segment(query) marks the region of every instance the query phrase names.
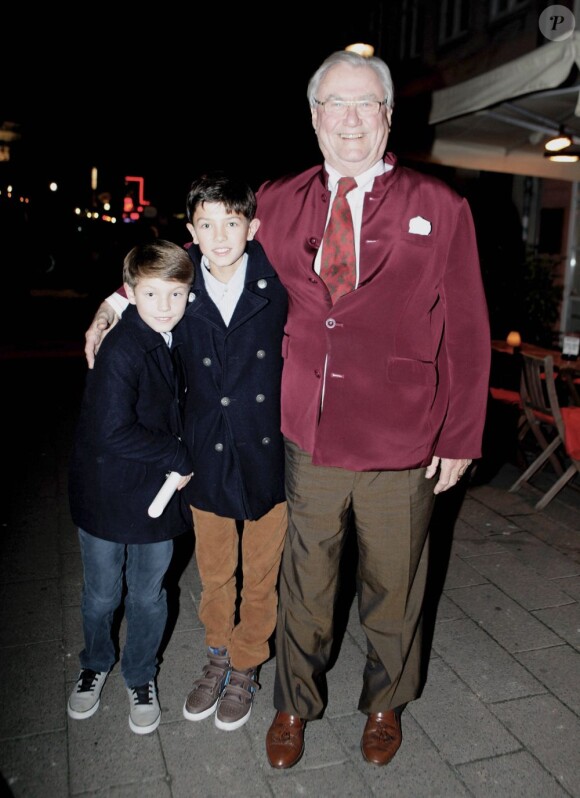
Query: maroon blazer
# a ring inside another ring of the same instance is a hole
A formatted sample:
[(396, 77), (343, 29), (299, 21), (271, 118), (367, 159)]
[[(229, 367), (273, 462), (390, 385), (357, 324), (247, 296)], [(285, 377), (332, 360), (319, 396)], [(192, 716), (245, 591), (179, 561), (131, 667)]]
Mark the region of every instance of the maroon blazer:
[[(320, 165), (298, 175), (265, 182), (258, 191), (258, 217), (263, 222), (257, 234), (289, 295), (289, 310), (283, 345), (282, 430), (285, 436), (313, 455), (313, 463), (356, 470), (396, 470), (426, 466), (434, 455), (449, 458), (479, 458), (486, 407), (491, 347), (488, 318), (472, 218), (468, 203), (442, 181), (398, 165), (395, 156), (389, 153), (385, 160), (395, 168), (374, 180), (373, 190), (365, 195), (360, 251), (360, 275), (357, 289), (332, 303), (325, 285), (312, 268), (323, 235), (330, 197), (325, 170)], [(418, 228), (431, 230), (426, 236), (411, 231)], [(324, 385), (324, 407), (320, 412)]]

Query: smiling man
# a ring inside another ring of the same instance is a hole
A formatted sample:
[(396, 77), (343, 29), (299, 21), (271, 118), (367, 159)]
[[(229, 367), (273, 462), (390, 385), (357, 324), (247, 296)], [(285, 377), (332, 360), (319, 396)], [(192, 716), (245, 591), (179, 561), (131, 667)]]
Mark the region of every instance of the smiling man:
[(289, 523), (282, 563), (276, 644), (275, 717), (266, 737), (267, 758), (274, 768), (290, 768), (303, 756), (305, 724), (322, 716), (325, 708), (325, 676), (331, 651), (340, 557), (349, 524), (355, 529), (359, 554), (357, 582), (359, 616), (367, 641), (367, 659), (358, 707), (367, 717), (361, 740), (362, 757), (376, 765), (387, 765), (401, 745), (401, 711), (421, 693), (421, 632), (428, 559), (428, 531), (435, 495), (454, 486), (474, 459), (479, 457), (486, 405), (490, 351), (488, 321), (472, 219), (467, 202), (440, 181), (400, 166), (392, 153), (385, 154), (393, 110), (393, 89), (389, 69), (383, 61), (343, 51), (332, 54), (312, 76), (308, 88), (312, 122), (325, 163), (298, 175), (263, 184), (258, 193), (258, 214), (262, 221), (258, 236), (289, 294), (282, 382), (282, 426), (286, 449), (286, 489)]

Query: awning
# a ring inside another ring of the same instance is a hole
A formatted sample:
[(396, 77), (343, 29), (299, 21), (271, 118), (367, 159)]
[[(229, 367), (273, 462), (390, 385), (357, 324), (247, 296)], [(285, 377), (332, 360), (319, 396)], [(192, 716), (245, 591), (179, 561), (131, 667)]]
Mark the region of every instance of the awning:
[(580, 33), (575, 32), (569, 39), (546, 44), (519, 58), (462, 83), (433, 92), (429, 124), (434, 125), (434, 137), (430, 152), (417, 156), (423, 160), (450, 166), (575, 181), (580, 180), (580, 162), (573, 164), (559, 164), (544, 158), (544, 142), (564, 124), (576, 144), (580, 145)]

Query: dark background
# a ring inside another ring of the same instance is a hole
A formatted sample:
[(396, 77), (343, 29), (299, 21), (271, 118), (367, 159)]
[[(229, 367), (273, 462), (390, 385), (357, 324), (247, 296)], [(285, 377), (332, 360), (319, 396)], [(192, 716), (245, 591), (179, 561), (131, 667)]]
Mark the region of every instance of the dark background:
[(0, 34), (3, 54), (0, 118), (19, 122), (26, 155), (19, 177), (29, 182), (54, 179), (73, 197), (87, 192), (92, 166), (99, 168), (99, 189), (117, 190), (126, 175), (145, 176), (145, 195), (155, 206), (181, 210), (190, 181), (199, 171), (215, 168), (236, 169), (257, 188), (263, 179), (306, 168), (320, 160), (306, 98), (308, 79), (326, 55), (355, 41), (376, 39), (369, 29), (379, 3), (357, 2), (356, 9), (343, 17), (333, 3), (256, 7), (249, 5), (184, 6), (182, 14), (171, 4), (120, 4), (78, 7), (78, 12), (61, 12), (56, 6), (40, 11), (9, 9)]

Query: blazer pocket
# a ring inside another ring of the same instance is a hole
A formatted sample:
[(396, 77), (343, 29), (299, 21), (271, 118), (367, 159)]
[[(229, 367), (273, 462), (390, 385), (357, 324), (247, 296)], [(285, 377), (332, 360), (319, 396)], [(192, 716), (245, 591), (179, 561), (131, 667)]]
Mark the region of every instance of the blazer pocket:
[(418, 246), (430, 248), (434, 246), (435, 242), (433, 234), (424, 235), (402, 231), (401, 234), (401, 240), (412, 244)]
[(397, 383), (408, 383), (420, 385), (433, 386), (437, 385), (437, 370), (435, 364), (429, 361), (423, 361), (406, 358), (394, 358), (389, 359), (387, 363), (387, 379), (392, 382)]

